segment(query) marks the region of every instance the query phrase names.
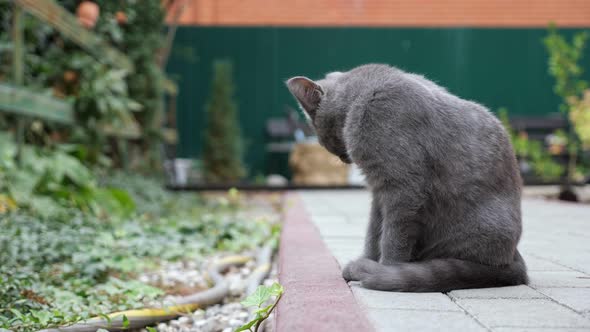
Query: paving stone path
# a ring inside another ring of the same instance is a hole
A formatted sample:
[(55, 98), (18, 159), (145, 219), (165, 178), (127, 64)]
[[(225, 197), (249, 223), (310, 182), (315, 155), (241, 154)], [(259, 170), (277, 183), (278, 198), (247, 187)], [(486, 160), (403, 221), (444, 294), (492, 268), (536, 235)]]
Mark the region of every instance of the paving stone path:
[[(526, 286), (452, 291), (448, 293), (400, 293), (368, 290), (352, 283), (351, 290), (377, 331), (500, 331), (505, 332), (528, 331), (590, 331), (590, 205), (580, 205), (535, 199), (523, 199), (523, 216), (524, 232), (519, 248), (528, 265), (531, 282)], [(319, 230), (326, 245), (341, 267), (361, 253), (370, 200), (368, 191), (303, 191), (299, 193), (312, 220)]]

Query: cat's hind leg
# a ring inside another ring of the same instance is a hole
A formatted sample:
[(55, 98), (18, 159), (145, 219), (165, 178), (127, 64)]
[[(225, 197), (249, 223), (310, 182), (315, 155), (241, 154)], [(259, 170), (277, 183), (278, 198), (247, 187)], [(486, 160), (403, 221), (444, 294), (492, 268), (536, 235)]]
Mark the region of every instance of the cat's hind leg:
[(423, 226), (420, 220), (420, 212), (423, 202), (420, 196), (410, 193), (401, 193), (396, 190), (385, 193), (381, 198), (383, 222), (380, 243), (381, 255), (379, 262), (384, 265), (393, 265), (400, 262), (411, 262), (418, 239), (421, 234)]
[(371, 208), (369, 222), (367, 228), (364, 245), (364, 250), (362, 258), (366, 258), (375, 261), (379, 261), (381, 255), (380, 242), (382, 231), (382, 215), (381, 211), (382, 209), (377, 197), (372, 197)]
[(359, 280), (354, 278), (357, 274), (355, 271), (355, 262), (359, 260), (366, 259), (378, 262), (381, 255), (381, 250), (380, 246), (381, 242), (382, 224), (382, 208), (376, 196), (373, 196), (371, 204), (371, 208), (370, 215), (364, 242), (364, 250), (362, 255), (359, 259), (349, 262), (344, 268), (342, 272), (343, 277), (346, 281)]
[(404, 224), (382, 225), (383, 229), (383, 233), (375, 244), (382, 250), (379, 258), (379, 262), (369, 257), (362, 257), (348, 263), (342, 271), (343, 278), (347, 281), (356, 281), (361, 280), (361, 276), (376, 270), (382, 267), (395, 265), (399, 263), (411, 261), (417, 237), (421, 227), (419, 223), (410, 221)]

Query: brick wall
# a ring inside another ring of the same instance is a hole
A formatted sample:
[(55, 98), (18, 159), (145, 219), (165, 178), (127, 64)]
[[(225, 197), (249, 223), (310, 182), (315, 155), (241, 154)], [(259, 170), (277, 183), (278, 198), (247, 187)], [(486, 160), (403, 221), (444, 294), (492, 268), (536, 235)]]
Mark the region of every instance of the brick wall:
[(370, 0), (185, 0), (189, 2), (180, 20), (183, 25), (223, 25), (258, 26), (262, 25), (281, 26), (418, 26), (425, 27), (439, 26), (446, 27), (455, 26), (488, 27), (545, 27), (551, 21), (562, 27), (590, 27), (590, 0)]

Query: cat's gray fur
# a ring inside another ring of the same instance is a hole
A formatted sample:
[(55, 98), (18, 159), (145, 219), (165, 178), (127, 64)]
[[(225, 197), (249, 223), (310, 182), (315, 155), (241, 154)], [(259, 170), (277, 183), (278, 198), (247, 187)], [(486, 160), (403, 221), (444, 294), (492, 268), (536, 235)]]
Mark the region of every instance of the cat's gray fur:
[(449, 291), (455, 289), (515, 285), (527, 283), (526, 266), (517, 249), (521, 231), (521, 181), (515, 157), (507, 134), (500, 122), (483, 106), (454, 96), (441, 87), (421, 76), (405, 72), (386, 65), (368, 64), (343, 73), (333, 73), (316, 82), (304, 77), (295, 77), (287, 81), (287, 86), (309, 117), (323, 146), (346, 162), (354, 162), (364, 173), (372, 194), (371, 213), (362, 257), (349, 263), (343, 270), (345, 280), (358, 280), (366, 288), (397, 291)]

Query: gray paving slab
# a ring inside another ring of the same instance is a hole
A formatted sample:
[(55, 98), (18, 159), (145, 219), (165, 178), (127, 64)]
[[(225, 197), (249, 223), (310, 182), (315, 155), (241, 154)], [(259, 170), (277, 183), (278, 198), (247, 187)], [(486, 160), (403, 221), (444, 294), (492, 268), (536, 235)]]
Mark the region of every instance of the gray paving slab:
[(590, 287), (590, 276), (586, 274), (574, 271), (529, 271), (530, 284), (533, 288), (546, 287)]
[(356, 251), (358, 256), (361, 252), (364, 244), (363, 242), (363, 238), (359, 237), (328, 237), (324, 236), (323, 239), (325, 244), (329, 247), (336, 249), (340, 249), (352, 251)]
[(338, 254), (334, 254), (334, 258), (336, 259), (338, 263), (341, 267), (348, 263), (350, 261), (349, 256), (350, 255)]
[(376, 291), (363, 288), (356, 284), (352, 284), (351, 287), (353, 293), (362, 306), (369, 308), (392, 309), (420, 310), (433, 311), (450, 311), (460, 312), (464, 311), (447, 296), (441, 293), (400, 293)]
[(358, 237), (359, 239), (363, 239), (365, 231), (365, 228), (356, 227), (348, 225), (344, 223), (337, 225), (318, 225), (318, 228), (322, 237)]
[(590, 321), (582, 316), (567, 308), (547, 299), (459, 299), (458, 302), (465, 310), (471, 314), (479, 321), (485, 325), (491, 327), (553, 327), (557, 328), (562, 327), (584, 327), (590, 328)]
[(555, 301), (575, 310), (586, 314), (590, 314), (590, 288), (541, 288), (537, 290)]
[(526, 253), (522, 253), (523, 257), (525, 260), (529, 271), (572, 271), (572, 269), (558, 264), (549, 260), (543, 259)]
[(407, 331), (434, 332), (442, 332), (471, 331), (475, 332), (482, 331), (486, 331), (486, 329), (480, 325), (468, 315), (462, 312), (428, 311), (413, 310), (383, 309), (371, 308), (366, 310), (370, 321), (372, 322), (377, 332)]
[[(529, 267), (530, 285), (522, 286), (452, 291), (448, 294), (438, 293), (422, 293), (418, 294), (374, 291), (361, 288), (352, 282), (351, 289), (360, 305), (364, 309), (378, 331), (469, 331), (488, 330), (508, 332), (529, 331), (590, 331), (590, 240), (590, 205), (581, 205), (525, 198), (523, 202), (523, 235), (519, 248)], [(368, 191), (342, 191), (300, 192), (307, 210), (318, 229), (326, 245), (341, 266), (359, 256), (362, 251), (364, 234), (369, 213), (370, 197)]]
[(345, 213), (341, 215), (325, 215), (314, 217), (314, 222), (316, 225), (333, 224), (342, 224), (342, 223), (346, 224), (350, 223), (349, 222), (348, 218)]
[(498, 328), (493, 328), (492, 331), (497, 332), (549, 332), (558, 330), (564, 332), (587, 332), (589, 328), (564, 328), (564, 327), (557, 329), (553, 327), (542, 328), (536, 327), (500, 327)]
[(470, 298), (489, 299), (500, 298), (523, 299), (542, 298), (546, 298), (546, 296), (534, 289), (526, 285), (521, 285), (517, 286), (493, 288), (476, 289), (456, 290), (449, 293), (452, 298), (463, 299)]

